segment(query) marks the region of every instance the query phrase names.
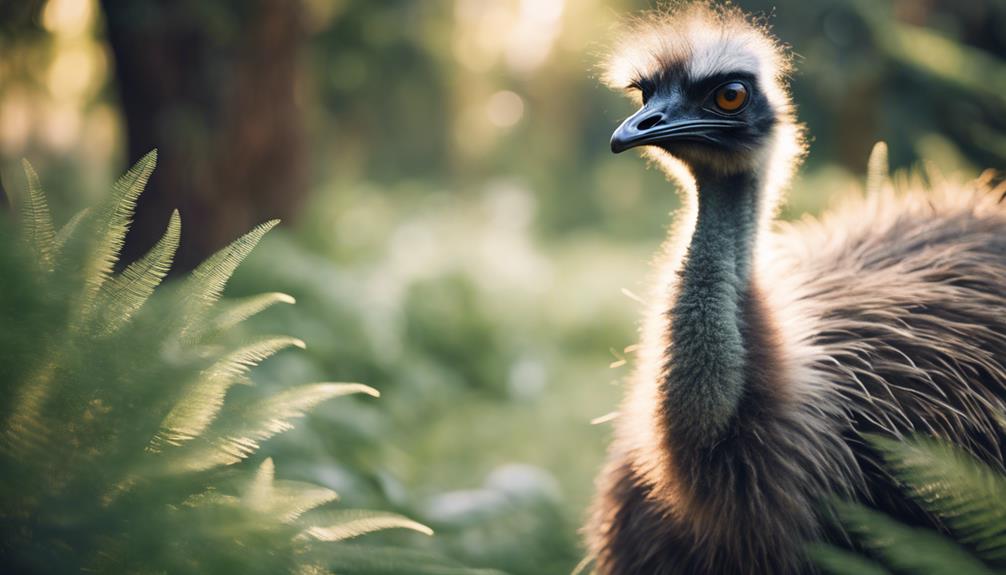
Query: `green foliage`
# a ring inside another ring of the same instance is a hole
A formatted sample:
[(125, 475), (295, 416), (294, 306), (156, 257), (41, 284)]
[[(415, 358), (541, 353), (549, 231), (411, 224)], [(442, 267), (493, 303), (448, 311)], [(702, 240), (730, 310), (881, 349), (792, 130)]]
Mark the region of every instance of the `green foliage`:
[[(608, 383), (628, 370), (608, 370), (612, 349), (632, 343), (638, 304), (618, 291), (644, 274), (652, 244), (627, 252), (581, 237), (547, 251), (507, 208), (521, 205), (521, 190), (488, 190), (477, 203), (430, 201), (373, 206), (394, 211), (394, 215), (338, 218), (321, 245), (286, 228), (270, 234), (237, 272), (228, 290), (240, 296), (277, 288), (296, 297), (297, 306), (281, 306), (248, 322), (256, 331), (304, 334), (311, 344), (305, 352), (277, 358), (255, 372), (260, 385), (332, 374), (341, 379), (380, 383), (384, 397), (379, 406), (330, 402), (311, 414), (303, 426), (271, 443), (266, 450), (299, 478), (332, 486), (353, 506), (399, 510), (435, 529), (437, 537), (416, 541), (469, 565), (496, 568), (515, 575), (570, 572), (582, 555), (578, 533), (610, 428), (589, 423), (615, 406), (621, 390)], [(421, 241), (389, 242), (385, 233), (350, 226), (356, 221), (398, 221)], [(308, 213), (339, 213), (323, 203)], [(304, 429), (321, 442), (295, 440)]]
[(248, 370), (284, 348), (304, 345), (291, 337), (275, 336), (235, 343), (227, 335), (236, 324), (276, 303), (293, 303), (288, 295), (272, 293), (222, 305), (219, 300), (229, 276), (275, 222), (265, 223), (207, 260), (187, 280), (163, 293), (156, 289), (167, 273), (180, 238), (181, 222), (176, 211), (162, 239), (144, 256), (118, 273), (114, 271), (135, 203), (154, 167), (156, 156), (152, 152), (118, 181), (106, 202), (76, 216), (57, 234), (36, 173), (25, 163), (29, 189), (20, 203), (20, 238), (0, 226), (0, 306), (5, 327), (0, 332), (0, 386), (5, 400), (0, 411), (0, 562), (17, 572), (194, 573), (314, 573), (336, 569), (341, 573), (413, 572), (462, 573), (462, 567), (422, 552), (382, 548), (378, 553), (347, 541), (372, 532), (397, 528), (432, 534), (426, 526), (390, 512), (336, 511), (324, 507), (337, 498), (334, 490), (309, 483), (277, 479), (272, 458), (266, 458), (253, 470), (240, 462), (257, 451), (261, 442), (292, 427), (292, 421), (327, 399), (350, 394), (379, 395), (364, 384), (322, 383), (296, 386), (268, 395), (249, 393)]
[(56, 234), (53, 227), (47, 202), (41, 187), (37, 173), (28, 162), (24, 161), (23, 165), (28, 183), (27, 193), (20, 206), (20, 217), (22, 224), (22, 231), (25, 243), (36, 251), (36, 256), (42, 266), (51, 266)]
[[(598, 2), (306, 2), (311, 41), (304, 48), (303, 115), (308, 119), (311, 201), (297, 219), (299, 227), (270, 232), (228, 284), (228, 292), (249, 298), (216, 304), (205, 335), (233, 350), (258, 334), (294, 334), (310, 343), (304, 352), (282, 352), (250, 373), (257, 386), (230, 386), (225, 402), (245, 405), (285, 392), (292, 383), (328, 379), (371, 382), (385, 393), (380, 402), (350, 398), (321, 404), (294, 429), (272, 439), (257, 454), (273, 456), (279, 475), (314, 482), (338, 491), (343, 505), (398, 510), (437, 529), (434, 539), (397, 531), (366, 539), (442, 547), (467, 563), (493, 566), (517, 574), (566, 573), (581, 554), (577, 534), (611, 430), (587, 422), (612, 410), (623, 393), (614, 383), (632, 368), (604, 369), (633, 341), (640, 307), (618, 291), (647, 294), (648, 261), (663, 237), (678, 200), (658, 169), (642, 170), (638, 158), (609, 153), (609, 133), (633, 108), (622, 96), (599, 86), (593, 70), (616, 19), (655, 4), (652, 0), (605, 0)], [(1001, 66), (1006, 37), (1006, 4), (986, 2), (736, 0), (742, 8), (761, 14), (800, 57), (792, 81), (798, 112), (812, 136), (809, 157), (784, 212), (786, 218), (819, 211), (858, 180), (866, 152), (878, 138), (891, 142), (891, 164), (901, 168), (923, 157), (948, 171), (1005, 165), (1006, 147)], [(100, 190), (126, 142), (112, 136), (146, 129), (143, 124), (121, 129), (118, 77), (105, 73), (108, 46), (86, 51), (45, 31), (42, 11), (57, 2), (0, 2), (0, 53), (6, 66), (0, 94), (7, 121), (0, 171), (12, 177), (17, 157), (30, 149), (51, 188), (49, 206), (60, 222)], [(205, 33), (209, 46), (255, 46), (249, 21), (261, 3), (185, 1), (184, 20), (169, 23)], [(485, 478), (513, 461), (535, 465), (559, 481), (559, 501), (519, 499)], [(54, 60), (69, 49), (76, 58), (90, 51), (94, 85), (80, 101), (47, 102)], [(0, 370), (5, 378), (25, 367), (5, 360), (38, 345), (40, 329), (15, 323), (0, 317)], [(159, 119), (177, 131), (207, 132), (197, 149), (207, 157), (234, 158), (177, 98), (171, 115)], [(159, 2), (135, 0), (92, 20), (158, 27)], [(513, 127), (495, 127), (486, 112), (494, 94), (505, 89), (521, 96), (524, 114)], [(106, 145), (50, 143), (48, 127), (72, 108), (83, 131)], [(530, 201), (527, 213), (503, 211), (492, 219), (495, 191), (521, 187)], [(232, 74), (200, 77), (207, 94), (234, 92)], [(6, 296), (27, 283), (7, 266), (0, 268), (0, 289)], [(81, 215), (57, 232), (54, 252), (87, 218)], [(437, 513), (465, 496), (479, 503), (466, 513)], [(548, 267), (526, 269), (523, 244)], [(525, 53), (544, 57), (537, 67), (514, 66)], [(147, 381), (176, 387), (182, 380), (149, 375)], [(250, 295), (277, 290), (296, 296), (295, 307), (283, 295)], [(330, 549), (342, 562), (359, 553)], [(201, 232), (186, 219), (186, 236)], [(248, 200), (287, 203), (288, 198), (262, 198)], [(166, 311), (152, 329), (172, 318)], [(528, 229), (507, 227), (525, 219)], [(432, 253), (451, 265), (428, 261)], [(465, 256), (483, 244), (492, 249)], [(0, 401), (0, 418), (11, 407)]]
[(838, 520), (868, 556), (821, 545), (813, 547), (813, 555), (825, 572), (841, 574), (882, 573), (893, 572), (926, 575), (990, 574), (1006, 569), (1006, 476), (952, 445), (928, 439), (901, 441), (875, 437), (871, 443), (882, 456), (889, 470), (902, 484), (904, 490), (946, 526), (947, 533), (910, 527), (860, 505), (839, 503), (836, 508)]

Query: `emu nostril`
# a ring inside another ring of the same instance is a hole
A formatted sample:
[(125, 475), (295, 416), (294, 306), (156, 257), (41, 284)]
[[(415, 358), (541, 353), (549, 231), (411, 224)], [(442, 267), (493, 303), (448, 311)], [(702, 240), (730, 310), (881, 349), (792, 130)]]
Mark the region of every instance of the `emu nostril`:
[(648, 130), (655, 126), (663, 120), (663, 114), (655, 114), (644, 119), (637, 124), (637, 129), (643, 131)]

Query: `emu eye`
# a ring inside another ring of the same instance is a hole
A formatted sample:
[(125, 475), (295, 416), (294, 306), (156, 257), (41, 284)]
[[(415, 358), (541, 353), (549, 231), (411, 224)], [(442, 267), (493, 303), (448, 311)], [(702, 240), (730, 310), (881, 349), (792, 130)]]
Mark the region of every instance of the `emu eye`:
[(737, 82), (730, 82), (718, 88), (715, 94), (715, 105), (722, 111), (729, 113), (734, 113), (740, 110), (748, 100), (748, 92), (747, 88), (743, 83)]
[(653, 94), (653, 88), (651, 84), (644, 80), (634, 80), (625, 88), (630, 92), (637, 92), (643, 104), (646, 104)]

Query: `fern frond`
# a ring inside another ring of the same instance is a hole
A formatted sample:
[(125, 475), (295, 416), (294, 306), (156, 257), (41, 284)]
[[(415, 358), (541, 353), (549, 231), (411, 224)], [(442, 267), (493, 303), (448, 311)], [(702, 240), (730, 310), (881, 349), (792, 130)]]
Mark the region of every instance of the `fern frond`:
[(371, 387), (354, 383), (319, 383), (299, 386), (243, 405), (234, 400), (226, 409), (226, 415), (198, 438), (167, 455), (170, 459), (168, 465), (186, 470), (199, 471), (218, 466), (236, 463), (258, 450), (261, 442), (277, 434), (293, 428), (292, 420), (302, 416), (316, 405), (338, 396), (361, 393), (379, 398), (379, 392)]
[(263, 399), (237, 414), (236, 420), (240, 422), (239, 427), (228, 430), (228, 436), (258, 440), (262, 440), (292, 428), (291, 420), (302, 416), (319, 403), (335, 397), (361, 393), (374, 397), (380, 397), (380, 393), (374, 388), (359, 383), (319, 383), (299, 386)]
[(906, 526), (882, 514), (859, 505), (846, 503), (836, 505), (837, 515), (848, 531), (868, 549), (874, 553), (897, 572), (908, 572), (918, 575), (944, 575), (950, 573), (957, 575), (992, 575), (991, 571), (980, 561), (953, 541), (934, 531)]
[(192, 272), (184, 287), (182, 296), (186, 302), (186, 310), (183, 320), (183, 336), (193, 337), (199, 329), (197, 325), (204, 317), (206, 311), (218, 301), (227, 282), (237, 267), (249, 254), (265, 234), (278, 224), (280, 220), (271, 220), (258, 226), (206, 260)]
[(942, 518), (959, 536), (962, 542), (973, 547), (980, 556), (992, 562), (1006, 562), (1006, 479), (965, 452), (949, 444), (923, 439), (896, 441), (879, 437), (871, 439), (872, 444), (880, 451), (888, 466), (900, 480), (904, 482), (911, 494), (931, 512)]
[[(113, 272), (137, 199), (151, 173), (156, 157), (152, 152), (117, 182), (110, 198), (97, 209), (79, 213), (55, 234), (36, 173), (26, 164), (30, 188), (21, 211), (25, 241), (0, 242), (1, 276), (15, 288), (0, 290), (3, 307), (13, 313), (5, 342), (4, 384), (9, 405), (0, 406), (0, 524), (0, 553), (7, 572), (198, 573), (327, 573), (334, 563), (340, 573), (375, 574), (367, 565), (399, 565), (398, 573), (470, 573), (455, 563), (427, 553), (376, 556), (366, 547), (344, 555), (337, 541), (386, 528), (429, 529), (402, 517), (378, 514), (307, 524), (302, 518), (338, 496), (330, 488), (276, 478), (272, 459), (265, 460), (251, 478), (239, 467), (210, 469), (245, 458), (265, 439), (291, 427), (291, 421), (326, 399), (351, 393), (377, 394), (376, 390), (359, 384), (312, 384), (267, 397), (254, 393), (228, 394), (233, 384), (248, 379), (248, 369), (282, 349), (304, 343), (291, 337), (265, 337), (242, 346), (227, 347), (226, 329), (277, 302), (293, 302), (291, 297), (275, 293), (248, 299), (209, 315), (233, 270), (275, 222), (263, 224), (206, 262), (173, 297), (156, 297), (180, 239), (180, 219), (175, 211), (161, 240), (150, 252), (116, 276)], [(143, 305), (160, 307), (149, 319), (135, 313)], [(215, 337), (186, 339), (186, 329)], [(302, 532), (316, 526), (325, 542)], [(50, 273), (36, 273), (30, 254)], [(165, 328), (165, 317), (178, 322)]]
[(66, 245), (69, 240), (79, 228), (81, 223), (92, 213), (91, 208), (84, 208), (71, 217), (59, 230), (56, 234), (53, 248), (54, 254), (54, 258), (62, 254)]
[(97, 305), (102, 315), (102, 332), (114, 332), (131, 319), (133, 315), (148, 299), (169, 271), (175, 253), (179, 244), (181, 229), (179, 213), (176, 209), (172, 214), (165, 234), (150, 251), (102, 286)]
[(218, 490), (214, 488), (209, 488), (204, 491), (191, 495), (182, 502), (182, 506), (193, 508), (211, 506), (217, 506), (240, 507), (242, 503), (241, 498), (233, 495), (222, 493)]
[(243, 497), (244, 501), (248, 503), (253, 509), (260, 509), (265, 507), (273, 494), (273, 485), (275, 474), (275, 468), (273, 460), (270, 456), (264, 460), (259, 466)]
[(427, 535), (433, 535), (433, 530), (427, 526), (394, 513), (360, 510), (320, 511), (311, 518), (311, 526), (304, 530), (302, 536), (314, 538), (318, 540), (334, 542), (343, 541), (374, 532), (397, 528), (411, 530)]
[(111, 276), (124, 242), (135, 208), (137, 199), (143, 191), (156, 165), (157, 153), (154, 149), (144, 156), (124, 175), (115, 182), (110, 197), (99, 209), (96, 223), (100, 232), (91, 254), (85, 270), (85, 290), (82, 310), (85, 318), (90, 317), (94, 310), (93, 304), (102, 286)]
[(337, 493), (333, 490), (310, 483), (296, 481), (282, 480), (274, 482), (272, 499), (264, 510), (269, 514), (284, 523), (292, 523), (306, 513), (320, 506), (338, 499)]
[(54, 252), (55, 234), (53, 222), (48, 205), (37, 174), (31, 164), (26, 160), (21, 160), (28, 184), (27, 191), (20, 204), (19, 214), (22, 227), (23, 239), (35, 253), (43, 269), (51, 269)]
[(251, 368), (280, 351), (289, 347), (296, 347), (302, 349), (306, 347), (302, 340), (287, 336), (273, 336), (264, 338), (241, 347), (229, 354), (209, 368), (208, 373), (210, 377), (224, 376), (233, 378), (245, 374)]
[(11, 455), (22, 455), (33, 450), (43, 449), (48, 446), (51, 439), (52, 427), (44, 416), (43, 409), (54, 383), (56, 370), (55, 365), (50, 363), (28, 377), (14, 399), (14, 407), (0, 437), (0, 453)]
[(879, 564), (857, 553), (822, 544), (811, 545), (809, 550), (811, 557), (823, 572), (835, 575), (891, 575), (891, 572)]
[(355, 544), (351, 543), (331, 543), (325, 546), (314, 546), (312, 555), (322, 558), (328, 571), (342, 575), (400, 575), (406, 573), (410, 575), (504, 575), (502, 572), (490, 569), (476, 569), (465, 567), (458, 563), (430, 552), (399, 547)]
[(274, 464), (272, 458), (267, 458), (260, 466), (241, 501), (249, 508), (268, 515), (284, 523), (292, 523), (304, 513), (324, 504), (336, 500), (338, 495), (332, 490), (309, 483), (293, 481), (276, 481)]
[(278, 303), (293, 304), (297, 302), (292, 296), (279, 292), (272, 292), (248, 297), (230, 302), (216, 315), (212, 323), (212, 330), (219, 332), (223, 332)]
[(888, 183), (889, 179), (889, 170), (888, 149), (885, 142), (879, 141), (874, 146), (869, 157), (867, 170), (866, 191), (867, 195), (873, 195), (881, 192)]
[(226, 392), (236, 379), (244, 374), (252, 367), (281, 350), (290, 347), (304, 348), (303, 342), (295, 338), (284, 336), (266, 338), (241, 347), (227, 355), (203, 372), (199, 380), (189, 387), (189, 391), (171, 410), (162, 423), (161, 430), (151, 443), (152, 451), (158, 451), (161, 444), (178, 445), (199, 435), (211, 424), (223, 403)]

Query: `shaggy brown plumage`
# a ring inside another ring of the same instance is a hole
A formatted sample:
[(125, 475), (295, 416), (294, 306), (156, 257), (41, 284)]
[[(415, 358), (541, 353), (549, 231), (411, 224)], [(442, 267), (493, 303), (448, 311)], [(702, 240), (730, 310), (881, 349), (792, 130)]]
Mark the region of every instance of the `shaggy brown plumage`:
[(598, 571), (604, 574), (781, 574), (814, 572), (803, 551), (810, 539), (842, 540), (825, 516), (832, 497), (856, 499), (915, 524), (939, 524), (902, 496), (861, 437), (868, 432), (897, 437), (919, 432), (953, 441), (999, 469), (1006, 467), (1006, 216), (1005, 186), (992, 187), (987, 177), (968, 184), (887, 178), (884, 146), (874, 151), (867, 194), (849, 200), (819, 220), (772, 224), (777, 199), (802, 149), (783, 80), (787, 59), (772, 37), (737, 11), (694, 4), (667, 13), (645, 17), (629, 30), (608, 68), (607, 81), (620, 88), (669, 82), (664, 75), (693, 80), (709, 73), (751, 72), (775, 123), (741, 152), (726, 152), (707, 145), (647, 148), (684, 186), (688, 208), (680, 214), (661, 261), (661, 273), (643, 331), (637, 366), (615, 424), (615, 437), (586, 531)]

